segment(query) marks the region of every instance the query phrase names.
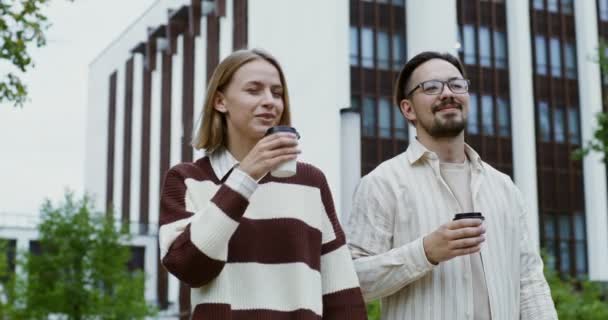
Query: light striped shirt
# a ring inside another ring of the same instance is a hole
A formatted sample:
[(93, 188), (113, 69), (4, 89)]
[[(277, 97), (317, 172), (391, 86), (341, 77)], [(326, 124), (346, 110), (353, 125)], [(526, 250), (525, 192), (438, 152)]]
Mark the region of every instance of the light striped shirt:
[[(346, 226), (347, 238), (364, 295), (367, 301), (381, 298), (383, 320), (412, 319), (416, 320), (473, 319), (473, 289), (471, 265), (467, 256), (454, 258), (436, 265), (429, 263), (424, 252), (422, 238), (450, 220), (461, 208), (441, 175), (439, 157), (416, 140), (411, 143), (407, 151), (383, 163), (362, 179), (356, 191), (352, 212)], [(471, 162), (472, 171), (471, 184), (474, 210), (482, 213), (486, 219), (486, 239), (481, 250), (492, 320), (507, 320), (520, 319), (529, 320), (558, 319), (543, 272), (543, 264), (535, 246), (529, 239), (522, 196), (510, 178), (483, 162), (473, 149), (466, 145), (466, 153)]]

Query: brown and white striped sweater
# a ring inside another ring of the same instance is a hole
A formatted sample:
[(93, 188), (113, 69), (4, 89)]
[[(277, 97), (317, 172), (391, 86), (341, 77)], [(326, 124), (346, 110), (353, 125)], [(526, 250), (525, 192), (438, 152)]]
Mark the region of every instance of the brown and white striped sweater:
[(366, 312), (358, 281), (344, 237), (335, 213), (332, 197), (323, 173), (311, 165), (299, 162), (295, 177), (280, 179), (267, 175), (257, 183), (238, 168), (228, 173), (220, 180), (209, 156), (192, 163), (182, 163), (170, 169), (166, 175), (162, 192), (159, 237), (162, 263), (170, 273), (191, 286), (192, 319), (255, 319), (259, 320), (286, 319), (366, 319)]

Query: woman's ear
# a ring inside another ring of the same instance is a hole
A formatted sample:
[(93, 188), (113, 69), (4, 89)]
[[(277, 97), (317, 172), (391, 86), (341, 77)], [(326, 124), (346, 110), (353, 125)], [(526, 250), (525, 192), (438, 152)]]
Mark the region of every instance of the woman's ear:
[(217, 91), (213, 99), (213, 103), (214, 109), (221, 113), (227, 113), (228, 111), (226, 105), (225, 98), (222, 92), (218, 91)]
[(412, 101), (408, 99), (402, 99), (399, 106), (402, 113), (408, 121), (412, 122), (416, 120), (416, 116), (415, 109), (414, 109)]

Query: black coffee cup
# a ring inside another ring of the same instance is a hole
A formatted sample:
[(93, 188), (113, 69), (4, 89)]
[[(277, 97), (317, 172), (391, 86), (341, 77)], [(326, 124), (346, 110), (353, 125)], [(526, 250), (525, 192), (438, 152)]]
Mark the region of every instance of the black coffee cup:
[(479, 212), (468, 212), (464, 213), (456, 213), (453, 219), (454, 221), (464, 219), (478, 219), (485, 220), (485, 217)]

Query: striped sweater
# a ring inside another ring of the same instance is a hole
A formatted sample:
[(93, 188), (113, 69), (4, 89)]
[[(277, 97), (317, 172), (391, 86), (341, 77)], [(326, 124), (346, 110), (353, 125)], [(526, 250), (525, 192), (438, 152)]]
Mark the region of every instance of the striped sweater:
[(162, 263), (169, 272), (191, 287), (192, 319), (269, 319), (366, 319), (365, 306), (343, 233), (335, 214), (332, 197), (323, 173), (309, 164), (299, 163), (295, 177), (280, 179), (267, 175), (257, 183), (237, 168), (219, 179), (209, 157), (205, 157), (194, 163), (182, 163), (170, 169), (166, 175), (162, 193), (159, 238)]

